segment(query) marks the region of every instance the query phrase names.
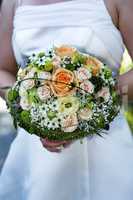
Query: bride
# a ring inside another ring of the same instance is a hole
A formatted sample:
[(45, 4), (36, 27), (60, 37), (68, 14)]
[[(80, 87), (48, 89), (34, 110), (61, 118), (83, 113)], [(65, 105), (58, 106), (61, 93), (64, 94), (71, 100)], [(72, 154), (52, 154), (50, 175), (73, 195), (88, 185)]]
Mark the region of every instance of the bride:
[[(102, 138), (98, 136), (89, 137), (83, 139), (83, 144), (78, 140), (74, 142), (70, 141), (55, 142), (51, 142), (46, 139), (40, 139), (36, 136), (29, 135), (22, 129), (18, 129), (18, 135), (12, 145), (0, 177), (0, 200), (97, 200), (132, 200), (133, 192), (133, 139), (126, 121), (121, 112), (111, 125), (111, 128), (106, 135)], [(133, 0), (69, 0), (65, 1), (61, 0), (11, 0), (13, 1), (4, 0), (2, 7), (2, 17), (0, 23), (0, 87), (14, 84), (17, 68), (17, 64), (24, 66), (26, 57), (35, 52), (48, 49), (54, 45), (68, 44), (77, 47), (80, 51), (94, 55), (109, 65), (114, 73), (118, 75), (119, 68), (124, 50), (124, 43), (128, 49), (131, 56), (133, 57), (133, 42), (132, 38), (133, 32), (133, 28), (132, 24), (133, 18), (132, 12), (133, 8)], [(133, 100), (133, 94), (132, 90), (133, 84), (133, 70), (123, 75), (118, 77), (118, 83), (117, 87), (121, 95), (128, 98), (129, 102)], [(4, 99), (5, 93), (1, 90), (0, 94)], [(59, 148), (62, 144), (64, 149)]]

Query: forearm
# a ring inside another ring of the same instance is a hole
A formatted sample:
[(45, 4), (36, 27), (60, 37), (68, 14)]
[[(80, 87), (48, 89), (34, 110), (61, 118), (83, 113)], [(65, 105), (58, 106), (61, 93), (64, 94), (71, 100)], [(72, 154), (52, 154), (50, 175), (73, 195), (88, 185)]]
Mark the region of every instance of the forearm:
[[(6, 71), (2, 70), (0, 70), (0, 88), (7, 87), (8, 86), (12, 86), (15, 81), (15, 75), (12, 74)], [(6, 90), (0, 89), (0, 96), (5, 99), (5, 96)]]
[(126, 96), (127, 94), (127, 98), (129, 102), (133, 102), (133, 70), (130, 70), (130, 71), (124, 74), (119, 76), (118, 81), (118, 87), (120, 91), (120, 93), (122, 96)]

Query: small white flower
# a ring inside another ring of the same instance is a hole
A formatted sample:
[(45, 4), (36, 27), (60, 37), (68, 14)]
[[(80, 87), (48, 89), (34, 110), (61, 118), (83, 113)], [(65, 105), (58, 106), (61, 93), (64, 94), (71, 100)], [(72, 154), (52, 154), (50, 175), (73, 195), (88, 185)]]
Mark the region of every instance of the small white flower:
[(27, 98), (25, 97), (24, 97), (20, 99), (20, 106), (21, 106), (23, 110), (30, 110), (31, 108), (31, 106)]
[(36, 64), (39, 66), (45, 65), (45, 63), (47, 59), (45, 56), (40, 58), (36, 61)]
[(60, 128), (65, 132), (73, 132), (77, 129), (78, 125), (78, 121), (77, 114), (75, 113), (71, 115), (70, 115), (65, 118), (62, 119), (61, 124), (62, 127)]
[(81, 67), (76, 71), (76, 73), (78, 80), (82, 82), (82, 81), (90, 79), (92, 75), (91, 74), (91, 73), (87, 68)]
[(44, 101), (52, 96), (51, 95), (50, 87), (46, 85), (43, 86), (38, 88), (37, 91), (38, 97), (43, 101)]
[(84, 108), (80, 110), (78, 114), (79, 118), (82, 120), (84, 120), (89, 121), (92, 117), (93, 113), (91, 109), (85, 108)]
[(35, 62), (37, 59), (37, 55), (33, 53), (29, 58), (30, 62)]
[(80, 84), (80, 88), (83, 89), (80, 91), (84, 92), (87, 92), (92, 94), (94, 91), (94, 85), (89, 81), (87, 80), (85, 81)]
[(110, 92), (108, 87), (103, 87), (97, 94), (96, 96), (99, 97), (103, 97), (105, 101), (108, 101), (110, 97)]
[(54, 101), (53, 102), (49, 104), (49, 108), (53, 111), (57, 111), (59, 107), (58, 105), (58, 101), (56, 100)]

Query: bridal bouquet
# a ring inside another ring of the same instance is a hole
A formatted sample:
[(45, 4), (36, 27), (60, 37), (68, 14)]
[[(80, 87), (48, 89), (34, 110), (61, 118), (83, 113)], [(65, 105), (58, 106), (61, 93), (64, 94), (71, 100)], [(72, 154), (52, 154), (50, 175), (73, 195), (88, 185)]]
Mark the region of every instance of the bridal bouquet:
[(23, 128), (31, 134), (35, 134), (44, 138), (46, 137), (51, 140), (69, 140), (82, 138), (89, 135), (96, 134), (100, 135), (105, 130), (109, 130), (109, 126), (110, 124), (119, 112), (120, 108), (119, 97), (115, 89), (115, 81), (112, 75), (112, 71), (98, 59), (89, 55), (81, 53), (75, 48), (64, 45), (63, 44), (62, 46), (53, 48), (46, 52), (41, 52), (30, 56), (27, 61), (27, 64), (24, 69), (19, 69), (16, 82), (12, 88), (8, 92), (7, 97), (9, 110), (14, 120), (14, 124)]

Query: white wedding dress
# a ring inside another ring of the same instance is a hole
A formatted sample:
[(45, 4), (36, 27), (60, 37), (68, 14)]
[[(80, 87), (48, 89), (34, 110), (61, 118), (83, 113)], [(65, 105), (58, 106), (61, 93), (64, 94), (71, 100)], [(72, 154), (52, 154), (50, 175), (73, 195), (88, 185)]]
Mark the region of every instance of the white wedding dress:
[[(0, 200), (133, 200), (133, 139), (127, 123), (122, 114), (120, 114), (111, 125), (111, 128), (103, 138), (97, 136), (85, 138), (82, 145), (79, 140), (63, 151), (59, 154), (49, 152), (42, 147), (40, 140), (36, 135), (28, 135), (24, 130), (20, 129), (17, 137), (13, 143), (3, 169), (0, 179)], [(18, 64), (24, 66), (26, 57), (33, 53), (42, 50), (46, 50), (54, 45), (68, 44), (74, 46), (83, 52), (92, 54), (96, 56), (106, 63), (110, 65), (115, 74), (118, 72), (124, 48), (123, 42), (120, 33), (114, 25), (103, 0), (74, 0), (70, 1), (45, 5), (20, 5), (15, 12), (14, 21), (14, 27), (12, 41), (14, 51)]]

